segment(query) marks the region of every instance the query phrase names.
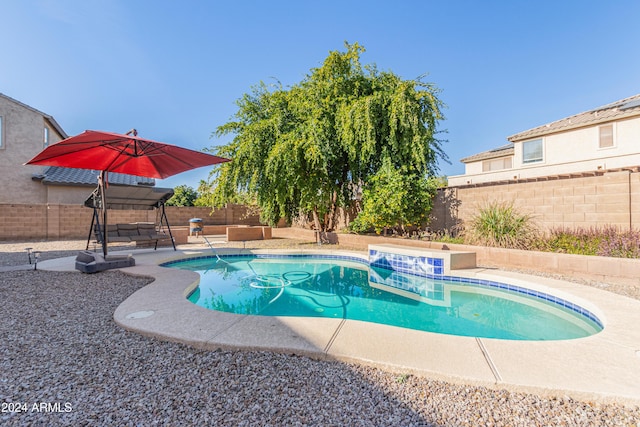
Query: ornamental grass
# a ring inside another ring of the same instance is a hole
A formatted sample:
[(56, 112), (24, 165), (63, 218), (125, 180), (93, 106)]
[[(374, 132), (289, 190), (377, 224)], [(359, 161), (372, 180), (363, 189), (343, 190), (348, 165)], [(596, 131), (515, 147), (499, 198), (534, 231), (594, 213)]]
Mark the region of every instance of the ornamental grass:
[(533, 246), (540, 235), (539, 230), (533, 219), (532, 215), (521, 212), (510, 202), (493, 201), (487, 203), (476, 212), (465, 231), (464, 236), (465, 242), (472, 245), (476, 245), (517, 249), (529, 249)]

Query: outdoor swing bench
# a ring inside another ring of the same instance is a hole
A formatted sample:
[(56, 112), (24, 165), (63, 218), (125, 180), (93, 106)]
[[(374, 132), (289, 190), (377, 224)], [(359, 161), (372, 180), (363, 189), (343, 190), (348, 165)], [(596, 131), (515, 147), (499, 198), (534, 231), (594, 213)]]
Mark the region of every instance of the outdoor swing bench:
[[(107, 243), (126, 243), (135, 242), (137, 246), (140, 243), (153, 245), (156, 250), (159, 241), (164, 240), (171, 240), (170, 236), (163, 232), (158, 232), (154, 223), (139, 222), (135, 223), (107, 224)], [(102, 244), (102, 233), (99, 226), (94, 226), (94, 233), (97, 243)]]
[[(161, 188), (137, 185), (133, 186), (127, 185), (111, 185), (103, 191), (99, 186), (87, 199), (83, 205), (93, 209), (93, 214), (89, 230), (86, 249), (88, 250), (92, 236), (95, 242), (103, 246), (103, 253), (107, 253), (106, 247), (110, 244), (121, 244), (135, 242), (137, 246), (152, 246), (156, 249), (160, 241), (169, 240), (175, 251), (176, 247), (167, 217), (164, 203), (174, 194), (172, 189)], [(156, 222), (137, 222), (109, 224), (103, 205), (108, 210), (156, 210)], [(106, 243), (104, 236), (106, 231)]]

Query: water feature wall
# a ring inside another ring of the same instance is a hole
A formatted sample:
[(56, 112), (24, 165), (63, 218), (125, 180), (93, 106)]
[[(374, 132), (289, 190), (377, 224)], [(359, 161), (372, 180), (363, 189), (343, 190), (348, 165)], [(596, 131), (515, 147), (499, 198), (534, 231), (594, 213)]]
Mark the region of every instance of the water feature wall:
[(397, 272), (406, 273), (418, 276), (438, 276), (449, 275), (451, 270), (476, 267), (476, 257), (474, 252), (469, 252), (438, 250), (428, 250), (397, 245), (386, 244), (384, 245), (369, 245), (369, 262), (372, 267), (381, 268)]

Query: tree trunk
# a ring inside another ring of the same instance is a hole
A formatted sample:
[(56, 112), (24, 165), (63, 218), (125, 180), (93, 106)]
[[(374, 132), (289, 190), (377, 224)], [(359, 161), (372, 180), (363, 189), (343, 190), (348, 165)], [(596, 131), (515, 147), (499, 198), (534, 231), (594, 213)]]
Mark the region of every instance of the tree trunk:
[(313, 218), (316, 234), (317, 243), (321, 245), (321, 238), (322, 226), (318, 215), (317, 206), (314, 206), (313, 211)]
[(323, 231), (322, 228), (318, 214), (317, 207), (314, 207), (313, 211), (313, 215), (314, 225), (316, 229), (317, 232), (319, 232)]
[(333, 231), (335, 227), (336, 206), (337, 202), (337, 192), (334, 191), (332, 195), (330, 210), (329, 210), (327, 223), (326, 230), (329, 231)]

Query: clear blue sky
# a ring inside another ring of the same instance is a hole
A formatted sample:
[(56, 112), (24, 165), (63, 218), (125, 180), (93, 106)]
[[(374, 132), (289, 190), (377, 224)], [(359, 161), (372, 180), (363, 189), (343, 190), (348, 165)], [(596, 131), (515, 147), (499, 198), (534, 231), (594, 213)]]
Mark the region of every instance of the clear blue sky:
[[(135, 127), (141, 136), (198, 150), (229, 141), (211, 137), (217, 127), (230, 120), (236, 109), (235, 101), (260, 81), (280, 80), (285, 86), (298, 83), (333, 50), (344, 50), (344, 41), (361, 43), (366, 49), (361, 62), (373, 64), (409, 80), (423, 74), (441, 90), (440, 98), (447, 106), (441, 128), (447, 131), (445, 149), (453, 164), (440, 163), (441, 174), (452, 175), (464, 173), (460, 158), (505, 144), (509, 135), (640, 93), (640, 0), (436, 1), (279, 1), (53, 0), (0, 0), (0, 37), (1, 41), (0, 92), (53, 116), (70, 136), (89, 129), (123, 132)], [(195, 188), (209, 173), (208, 167), (157, 182), (159, 186), (172, 187), (183, 183)]]

